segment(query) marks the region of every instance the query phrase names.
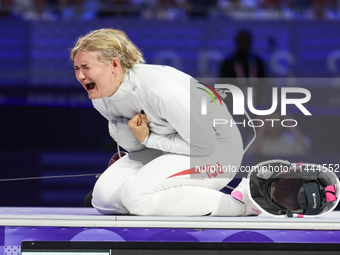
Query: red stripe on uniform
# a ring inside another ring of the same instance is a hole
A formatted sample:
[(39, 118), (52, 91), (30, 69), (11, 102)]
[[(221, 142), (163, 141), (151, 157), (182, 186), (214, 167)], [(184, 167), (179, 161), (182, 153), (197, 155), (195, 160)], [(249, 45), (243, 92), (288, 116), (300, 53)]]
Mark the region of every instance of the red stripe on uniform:
[(193, 167), (193, 168), (185, 170), (182, 171), (168, 177), (167, 178), (167, 179), (178, 176), (186, 175), (191, 174), (196, 174), (201, 172), (197, 171), (195, 167)]

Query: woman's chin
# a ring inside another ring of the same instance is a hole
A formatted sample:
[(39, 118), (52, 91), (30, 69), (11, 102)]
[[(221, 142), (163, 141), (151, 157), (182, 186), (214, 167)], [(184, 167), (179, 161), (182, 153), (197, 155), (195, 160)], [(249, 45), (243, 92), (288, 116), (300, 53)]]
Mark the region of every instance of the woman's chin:
[(90, 100), (95, 99), (101, 98), (101, 97), (98, 92), (94, 91), (95, 90), (86, 91), (88, 92), (88, 95), (89, 99), (92, 99)]

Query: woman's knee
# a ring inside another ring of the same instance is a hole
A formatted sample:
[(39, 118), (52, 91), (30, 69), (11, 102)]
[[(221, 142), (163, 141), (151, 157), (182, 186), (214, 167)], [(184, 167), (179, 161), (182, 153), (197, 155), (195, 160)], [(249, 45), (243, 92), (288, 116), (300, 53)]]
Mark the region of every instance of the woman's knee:
[(111, 185), (108, 186), (106, 183), (103, 183), (98, 180), (93, 190), (92, 204), (100, 213), (107, 214), (124, 214), (128, 213), (128, 212), (123, 204), (122, 205), (121, 198), (121, 186), (114, 187)]

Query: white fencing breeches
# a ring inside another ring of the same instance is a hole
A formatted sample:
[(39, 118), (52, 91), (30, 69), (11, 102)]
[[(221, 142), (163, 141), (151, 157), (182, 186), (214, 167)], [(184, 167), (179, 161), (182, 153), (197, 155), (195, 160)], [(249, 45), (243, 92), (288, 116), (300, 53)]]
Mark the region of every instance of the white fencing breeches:
[[(146, 149), (139, 151), (130, 153), (120, 159), (108, 168), (100, 177), (94, 186), (92, 205), (100, 212), (104, 214), (121, 214), (150, 215), (189, 216), (200, 216), (204, 215), (221, 216), (238, 216), (243, 214), (245, 210), (244, 205), (230, 196), (219, 191), (229, 183), (235, 175), (241, 163), (243, 155), (243, 148), (238, 141), (227, 146), (224, 144), (218, 144), (216, 150), (216, 155), (210, 156), (208, 164), (217, 164), (222, 167), (233, 166), (235, 171), (226, 171), (227, 167), (220, 171), (210, 172), (202, 168), (199, 173), (193, 173), (190, 156), (174, 154), (151, 149)], [(203, 158), (198, 158), (198, 162), (202, 161), (201, 166), (207, 166), (207, 159)]]

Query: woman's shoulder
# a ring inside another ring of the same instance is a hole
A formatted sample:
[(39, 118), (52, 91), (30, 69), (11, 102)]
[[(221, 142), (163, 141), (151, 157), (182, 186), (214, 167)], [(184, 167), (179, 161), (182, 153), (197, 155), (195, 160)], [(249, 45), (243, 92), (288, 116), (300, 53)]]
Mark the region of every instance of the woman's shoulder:
[(175, 68), (168, 66), (162, 65), (140, 64), (136, 64), (131, 70), (135, 78), (141, 81), (150, 85), (166, 85), (170, 84), (174, 86), (181, 84), (189, 83), (191, 76)]
[(189, 75), (173, 67), (164, 65), (143, 64), (142, 64), (137, 64), (133, 66), (132, 71), (137, 74), (144, 75), (158, 76), (162, 77), (167, 76), (179, 77), (181, 76), (190, 77)]
[(190, 76), (174, 68), (167, 66), (155, 65), (141, 64), (133, 66), (132, 71), (131, 81), (139, 87), (139, 92), (144, 94), (148, 94), (147, 98), (148, 97), (157, 97), (167, 98), (171, 97), (175, 94), (182, 93), (186, 93), (189, 91), (190, 83)]

